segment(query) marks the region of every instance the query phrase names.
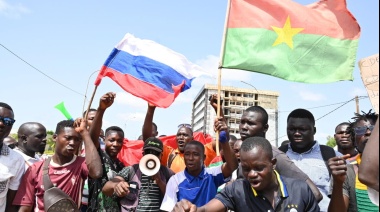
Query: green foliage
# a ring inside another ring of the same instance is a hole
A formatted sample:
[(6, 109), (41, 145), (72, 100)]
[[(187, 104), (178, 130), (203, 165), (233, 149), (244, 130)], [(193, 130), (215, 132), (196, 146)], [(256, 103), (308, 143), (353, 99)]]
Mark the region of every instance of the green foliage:
[(55, 133), (53, 132), (55, 131), (47, 130), (47, 134), (49, 135), (53, 135)]
[(333, 136), (327, 136), (327, 141), (326, 145), (329, 146), (333, 148), (336, 146), (336, 142)]
[(47, 134), (47, 142), (46, 149), (44, 150), (49, 151), (50, 151), (54, 152), (55, 148), (55, 143), (53, 139), (53, 135), (51, 134)]
[(13, 138), (17, 141), (18, 141), (18, 134), (16, 133), (12, 133), (8, 135)]

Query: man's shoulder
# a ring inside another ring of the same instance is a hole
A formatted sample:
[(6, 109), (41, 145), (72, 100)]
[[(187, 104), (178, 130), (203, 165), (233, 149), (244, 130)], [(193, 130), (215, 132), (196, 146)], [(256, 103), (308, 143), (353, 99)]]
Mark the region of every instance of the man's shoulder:
[(289, 191), (293, 192), (293, 194), (297, 192), (298, 191), (307, 191), (309, 188), (307, 184), (304, 180), (292, 178), (281, 176), (281, 178), (287, 189)]
[(7, 164), (11, 164), (13, 167), (19, 163), (22, 163), (20, 164), (24, 165), (24, 159), (22, 155), (20, 155), (22, 154), (15, 151), (16, 150), (9, 149), (9, 153), (8, 155), (4, 157), (2, 156), (4, 159), (4, 160), (8, 162)]

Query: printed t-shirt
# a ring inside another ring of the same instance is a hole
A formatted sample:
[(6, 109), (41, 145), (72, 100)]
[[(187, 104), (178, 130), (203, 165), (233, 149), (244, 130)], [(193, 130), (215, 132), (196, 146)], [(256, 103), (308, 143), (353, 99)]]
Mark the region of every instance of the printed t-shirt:
[(22, 177), (24, 173), (25, 168), (24, 161), (21, 155), (17, 153), (4, 144), (3, 143), (0, 152), (0, 211), (5, 211), (7, 193), (9, 189), (12, 190), (17, 191), (21, 182)]
[[(54, 163), (52, 159), (49, 166), (49, 174), (51, 181), (55, 186), (59, 188), (67, 194), (78, 204), (78, 208), (80, 207), (81, 197), (84, 181), (88, 175), (88, 170), (87, 166), (85, 162), (85, 158), (81, 157), (74, 156), (72, 160), (68, 163), (61, 165)], [(34, 164), (26, 171), (18, 191), (15, 198), (13, 202), (14, 205), (27, 206), (36, 206), (35, 211), (44, 211), (43, 197), (44, 195), (43, 180), (42, 176), (43, 168), (43, 160)]]

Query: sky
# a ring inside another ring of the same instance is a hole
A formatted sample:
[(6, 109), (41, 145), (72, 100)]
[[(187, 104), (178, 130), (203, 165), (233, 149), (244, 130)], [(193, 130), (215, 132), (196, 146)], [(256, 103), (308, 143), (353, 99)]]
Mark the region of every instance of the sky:
[[(96, 73), (105, 61), (113, 48), (126, 34), (130, 33), (139, 38), (152, 40), (186, 56), (189, 60), (199, 65), (209, 72), (216, 75), (220, 52), (227, 4), (227, 0), (160, 1), (150, 1), (145, 0), (135, 1), (116, 0), (110, 1), (89, 0), (79, 1), (70, 0), (58, 1), (0, 0), (0, 73), (1, 79), (0, 100), (11, 105), (15, 113), (16, 122), (11, 131), (15, 132), (22, 123), (33, 121), (40, 122), (49, 130), (55, 130), (56, 124), (66, 118), (54, 106), (63, 101), (70, 114), (74, 117), (80, 117), (84, 107), (88, 108), (88, 102), (93, 92)], [(251, 88), (250, 84), (259, 90), (270, 90), (279, 92), (279, 142), (286, 140), (286, 119), (291, 110), (298, 108), (305, 108), (310, 110), (318, 121), (316, 122), (317, 132), (315, 138), (322, 144), (326, 143), (326, 137), (334, 134), (335, 125), (351, 119), (356, 109), (355, 101), (342, 105), (356, 96), (364, 96), (368, 95), (361, 79), (358, 66), (356, 61), (354, 72), (354, 81), (347, 81), (324, 84), (308, 84), (292, 82), (261, 74), (236, 70), (223, 70), (222, 86), (232, 86), (244, 88)], [(103, 122), (103, 129), (115, 125), (124, 129), (126, 138), (134, 140), (140, 135), (148, 103), (127, 93), (109, 78), (104, 78), (97, 90), (92, 107), (97, 108), (101, 95), (111, 91), (117, 93), (115, 103), (106, 111)], [(356, 18), (361, 27), (361, 35), (357, 55), (357, 60), (379, 53), (379, 1), (375, 0), (362, 1), (354, 0), (347, 0), (348, 8)], [(192, 101), (205, 83), (216, 84), (217, 80), (211, 77), (202, 77), (194, 80), (191, 88), (180, 95), (168, 109), (157, 108), (154, 119), (158, 126), (159, 134), (172, 135), (176, 133), (178, 124), (191, 122)], [(359, 102), (360, 110), (367, 111), (372, 108), (369, 98), (361, 98)], [(310, 0), (295, 0), (305, 5), (314, 2)]]

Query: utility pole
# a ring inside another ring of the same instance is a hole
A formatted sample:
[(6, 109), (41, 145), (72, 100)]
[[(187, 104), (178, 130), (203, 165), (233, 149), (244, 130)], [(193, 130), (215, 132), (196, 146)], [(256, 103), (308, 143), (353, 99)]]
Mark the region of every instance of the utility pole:
[(356, 106), (356, 113), (359, 113), (359, 100), (358, 96), (355, 96)]

